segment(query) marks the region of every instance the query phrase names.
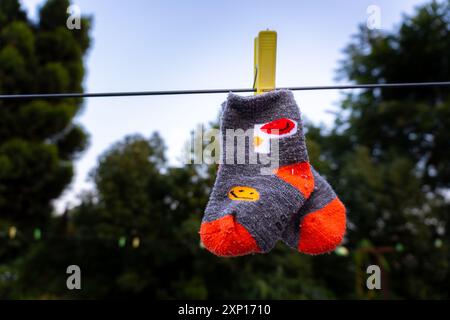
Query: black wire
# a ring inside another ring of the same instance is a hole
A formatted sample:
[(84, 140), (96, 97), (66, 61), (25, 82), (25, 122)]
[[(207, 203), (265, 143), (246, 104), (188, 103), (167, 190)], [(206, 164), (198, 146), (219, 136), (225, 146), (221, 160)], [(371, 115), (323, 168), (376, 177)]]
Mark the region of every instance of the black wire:
[[(257, 90), (253, 88), (242, 88), (240, 89), (210, 89), (188, 90), (147, 91), (127, 92), (115, 92), (93, 93), (71, 93), (37, 94), (12, 94), (0, 95), (0, 100), (40, 99), (63, 98), (82, 98), (105, 97), (145, 96), (172, 95), (203, 94), (207, 94), (226, 93), (233, 92), (237, 93), (242, 92), (254, 92)], [(405, 83), (366, 84), (344, 85), (318, 86), (285, 87), (275, 89), (282, 89), (286, 89), (294, 91), (323, 90), (357, 89), (393, 88), (414, 87), (429, 87), (450, 86), (450, 81), (445, 82), (427, 82)]]
[(346, 89), (364, 89), (387, 88), (391, 88), (414, 87), (433, 87), (446, 86), (450, 86), (450, 80), (445, 82), (427, 82), (405, 83), (396, 83), (374, 84), (367, 84), (347, 85), (325, 86), (317, 86), (301, 87), (297, 87), (285, 88), (291, 90), (323, 90)]

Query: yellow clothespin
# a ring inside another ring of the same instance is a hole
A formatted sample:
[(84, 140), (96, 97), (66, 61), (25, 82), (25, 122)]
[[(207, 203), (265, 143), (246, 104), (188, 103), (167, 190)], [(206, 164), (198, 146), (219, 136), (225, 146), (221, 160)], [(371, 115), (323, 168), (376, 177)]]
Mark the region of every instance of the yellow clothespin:
[(267, 30), (265, 31), (261, 31), (255, 39), (254, 44), (254, 83), (253, 88), (256, 89), (255, 95), (275, 89), (276, 58), (277, 38), (277, 33), (274, 31)]

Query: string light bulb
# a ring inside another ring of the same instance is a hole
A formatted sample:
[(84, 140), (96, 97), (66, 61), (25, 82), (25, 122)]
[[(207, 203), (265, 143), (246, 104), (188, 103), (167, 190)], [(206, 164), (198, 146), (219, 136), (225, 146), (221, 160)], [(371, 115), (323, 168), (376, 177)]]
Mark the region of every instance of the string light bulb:
[(442, 240), (438, 238), (438, 240), (437, 238), (434, 242), (434, 246), (437, 248), (441, 248), (443, 244)]
[(340, 246), (336, 248), (334, 252), (335, 252), (336, 255), (341, 256), (347, 256), (349, 255), (349, 251), (346, 247), (342, 246)]
[(9, 238), (12, 240), (15, 239), (15, 238), (17, 234), (17, 228), (15, 226), (11, 226), (8, 231)]
[(137, 249), (140, 245), (140, 241), (139, 237), (134, 237), (132, 241), (132, 244), (133, 248)]
[(122, 248), (125, 247), (126, 243), (126, 237), (122, 236), (121, 236), (118, 241), (119, 248), (120, 247)]
[(35, 240), (39, 241), (40, 239), (41, 241), (42, 236), (42, 232), (39, 228), (35, 228), (34, 231), (33, 235), (34, 235)]

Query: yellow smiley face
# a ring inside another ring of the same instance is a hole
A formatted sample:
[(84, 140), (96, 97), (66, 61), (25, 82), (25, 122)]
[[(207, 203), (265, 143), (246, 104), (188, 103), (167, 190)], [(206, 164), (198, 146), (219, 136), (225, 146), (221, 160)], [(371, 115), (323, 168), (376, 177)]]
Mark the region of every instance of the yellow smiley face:
[(255, 189), (250, 187), (242, 186), (235, 186), (229, 191), (228, 196), (231, 200), (244, 201), (257, 201), (259, 198), (259, 192)]

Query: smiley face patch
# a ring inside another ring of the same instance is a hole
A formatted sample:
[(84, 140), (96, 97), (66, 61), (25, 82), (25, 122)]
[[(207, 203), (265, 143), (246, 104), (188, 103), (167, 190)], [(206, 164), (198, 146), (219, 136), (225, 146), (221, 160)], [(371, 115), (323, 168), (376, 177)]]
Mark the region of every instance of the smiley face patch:
[(279, 139), (294, 135), (297, 131), (297, 122), (291, 119), (287, 118), (280, 118), (267, 123), (254, 125), (254, 134), (253, 143), (255, 152), (260, 153), (268, 154), (270, 151), (270, 139)]
[(250, 187), (244, 186), (235, 186), (228, 192), (228, 196), (231, 200), (238, 201), (257, 201), (259, 198), (259, 192), (255, 189)]

